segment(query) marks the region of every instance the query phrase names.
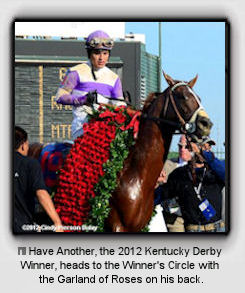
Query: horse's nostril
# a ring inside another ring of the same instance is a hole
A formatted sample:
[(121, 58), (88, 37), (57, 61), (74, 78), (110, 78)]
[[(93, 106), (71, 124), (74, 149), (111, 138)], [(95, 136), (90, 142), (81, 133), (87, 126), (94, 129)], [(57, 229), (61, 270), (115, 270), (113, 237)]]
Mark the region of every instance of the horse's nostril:
[(199, 124), (203, 126), (201, 127), (210, 128), (211, 128), (213, 124), (212, 123), (210, 120), (210, 119), (201, 118), (199, 121), (201, 123)]

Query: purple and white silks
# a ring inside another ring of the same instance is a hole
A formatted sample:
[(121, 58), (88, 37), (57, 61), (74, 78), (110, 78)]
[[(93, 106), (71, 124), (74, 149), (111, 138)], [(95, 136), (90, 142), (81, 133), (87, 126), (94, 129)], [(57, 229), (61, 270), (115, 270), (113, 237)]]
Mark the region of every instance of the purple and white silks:
[(87, 122), (87, 114), (85, 111), (83, 106), (86, 101), (86, 96), (88, 92), (97, 90), (98, 95), (97, 99), (98, 103), (109, 103), (119, 105), (127, 105), (123, 102), (114, 100), (112, 101), (105, 98), (104, 96), (115, 98), (122, 100), (123, 98), (121, 82), (118, 76), (112, 71), (107, 67), (102, 68), (98, 70), (94, 71), (97, 80), (94, 80), (91, 69), (91, 65), (89, 61), (88, 63), (75, 66), (69, 69), (61, 85), (58, 90), (56, 97), (56, 102), (65, 105), (73, 105), (73, 112), (72, 133), (73, 139), (83, 134), (82, 127), (85, 122)]

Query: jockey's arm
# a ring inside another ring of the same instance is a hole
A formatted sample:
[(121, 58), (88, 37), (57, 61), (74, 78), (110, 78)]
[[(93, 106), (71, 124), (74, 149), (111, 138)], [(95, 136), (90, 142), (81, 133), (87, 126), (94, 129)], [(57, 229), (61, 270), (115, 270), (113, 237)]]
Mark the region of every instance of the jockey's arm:
[(82, 96), (77, 96), (71, 93), (76, 86), (78, 82), (78, 76), (76, 71), (72, 71), (72, 72), (68, 70), (68, 71), (57, 92), (56, 97), (55, 99), (58, 104), (68, 105), (81, 106), (85, 104), (87, 100), (87, 96), (86, 95)]
[(56, 211), (52, 200), (48, 192), (44, 189), (40, 189), (36, 191), (36, 193), (38, 200), (50, 218), (53, 222), (56, 228), (56, 232), (63, 232), (62, 227), (61, 229), (62, 224), (59, 216)]

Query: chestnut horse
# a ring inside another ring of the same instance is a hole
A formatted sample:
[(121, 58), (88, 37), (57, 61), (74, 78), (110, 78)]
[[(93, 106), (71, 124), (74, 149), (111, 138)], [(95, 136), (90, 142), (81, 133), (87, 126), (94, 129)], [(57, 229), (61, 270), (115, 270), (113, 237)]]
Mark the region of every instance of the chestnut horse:
[[(154, 188), (158, 177), (162, 169), (168, 153), (173, 134), (177, 130), (190, 136), (197, 140), (203, 136), (209, 136), (212, 124), (201, 105), (200, 100), (192, 89), (197, 79), (197, 76), (189, 82), (182, 82), (173, 80), (170, 76), (163, 74), (169, 86), (163, 93), (155, 93), (150, 95), (146, 101), (142, 112), (138, 136), (135, 144), (130, 151), (128, 158), (125, 161), (123, 169), (118, 176), (118, 184), (116, 189), (111, 196), (110, 204), (111, 210), (108, 218), (105, 224), (105, 231), (110, 232), (140, 232), (148, 223), (151, 217), (153, 211), (154, 193)], [(37, 158), (40, 153), (41, 144), (31, 145), (29, 155), (33, 156)]]
[(118, 178), (118, 184), (116, 189), (112, 195), (110, 203), (111, 211), (106, 223), (106, 231), (111, 232), (139, 232), (146, 226), (151, 218), (153, 210), (155, 184), (162, 169), (167, 156), (174, 131), (179, 128), (181, 132), (191, 136), (197, 139), (210, 134), (212, 124), (202, 107), (199, 99), (192, 89), (197, 79), (197, 76), (189, 82), (174, 81), (170, 76), (163, 74), (169, 86), (163, 93), (151, 94), (146, 101), (142, 113), (137, 141), (125, 162), (124, 167)]

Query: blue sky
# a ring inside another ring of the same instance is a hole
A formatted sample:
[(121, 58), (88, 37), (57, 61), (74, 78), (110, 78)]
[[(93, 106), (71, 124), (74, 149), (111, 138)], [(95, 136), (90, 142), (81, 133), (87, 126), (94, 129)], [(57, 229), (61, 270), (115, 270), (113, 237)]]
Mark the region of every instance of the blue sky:
[[(225, 22), (183, 22), (162, 22), (162, 69), (175, 79), (190, 81), (197, 73), (199, 77), (194, 88), (195, 92), (201, 97), (202, 103), (214, 124), (210, 136), (215, 140), (217, 144), (214, 150), (219, 151), (224, 151), (223, 143), (225, 140)], [(126, 33), (136, 33), (145, 34), (146, 38), (146, 48), (147, 52), (158, 55), (158, 22), (126, 22)], [(171, 146), (171, 150), (177, 150), (177, 143), (178, 137), (174, 138)], [(162, 80), (162, 90), (167, 87), (165, 80)]]

